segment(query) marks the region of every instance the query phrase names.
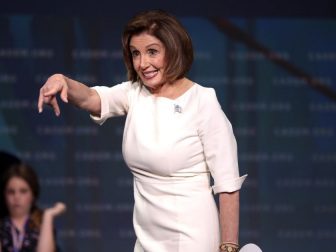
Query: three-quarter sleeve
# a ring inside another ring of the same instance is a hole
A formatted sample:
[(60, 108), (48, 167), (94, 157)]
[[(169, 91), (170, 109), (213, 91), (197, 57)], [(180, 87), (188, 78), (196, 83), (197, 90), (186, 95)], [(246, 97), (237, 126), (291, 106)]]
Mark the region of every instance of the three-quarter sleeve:
[(100, 125), (104, 123), (109, 117), (118, 116), (122, 116), (127, 114), (129, 107), (129, 93), (132, 86), (132, 82), (123, 82), (123, 83), (115, 85), (111, 87), (103, 86), (95, 86), (91, 88), (96, 90), (100, 98), (101, 104), (101, 114), (99, 117), (97, 116), (90, 115), (91, 119)]
[(240, 177), (239, 172), (237, 152), (237, 145), (235, 137), (233, 133), (232, 126), (230, 122), (224, 113), (217, 99), (214, 88), (205, 88), (199, 106), (200, 116), (199, 129), (199, 134), (203, 145), (206, 162), (214, 181), (213, 189), (214, 193), (225, 192), (233, 192), (240, 189), (247, 175)]

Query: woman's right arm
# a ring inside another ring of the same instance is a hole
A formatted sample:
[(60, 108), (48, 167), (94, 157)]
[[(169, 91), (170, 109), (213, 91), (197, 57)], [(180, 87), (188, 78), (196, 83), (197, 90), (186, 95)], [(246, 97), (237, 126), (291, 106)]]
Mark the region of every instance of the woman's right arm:
[(58, 117), (60, 114), (60, 109), (56, 97), (58, 93), (62, 100), (67, 103), (69, 102), (78, 107), (87, 111), (91, 114), (96, 116), (100, 116), (101, 110), (101, 103), (100, 98), (98, 94), (95, 90), (90, 88), (82, 83), (71, 79), (61, 74), (55, 74), (50, 76), (46, 82), (40, 90), (38, 102), (38, 110), (40, 114), (43, 110), (43, 105), (46, 104), (51, 106)]
[(61, 203), (56, 203), (53, 207), (46, 209), (43, 214), (42, 221), (40, 229), (40, 233), (37, 246), (36, 252), (55, 252), (56, 250), (56, 244), (54, 234), (54, 218), (59, 215), (63, 213), (66, 209), (66, 205), (60, 202)]

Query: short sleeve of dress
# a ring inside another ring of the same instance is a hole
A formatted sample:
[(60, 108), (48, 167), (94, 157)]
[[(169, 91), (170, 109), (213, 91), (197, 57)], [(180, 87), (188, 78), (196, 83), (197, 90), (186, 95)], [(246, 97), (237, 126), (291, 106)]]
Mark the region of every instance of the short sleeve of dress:
[(232, 126), (230, 122), (224, 113), (217, 99), (214, 88), (205, 88), (200, 101), (200, 113), (201, 117), (199, 125), (199, 134), (203, 145), (206, 162), (214, 181), (213, 189), (214, 193), (227, 192), (233, 192), (240, 189), (247, 175), (240, 177), (239, 172), (237, 152), (237, 145), (235, 137), (233, 133)]
[(129, 106), (129, 93), (132, 88), (132, 82), (123, 82), (123, 83), (115, 85), (111, 87), (103, 86), (95, 86), (90, 88), (96, 90), (100, 98), (101, 102), (101, 113), (100, 117), (91, 115), (90, 116), (92, 120), (101, 125), (110, 117), (117, 116), (122, 116), (127, 114)]

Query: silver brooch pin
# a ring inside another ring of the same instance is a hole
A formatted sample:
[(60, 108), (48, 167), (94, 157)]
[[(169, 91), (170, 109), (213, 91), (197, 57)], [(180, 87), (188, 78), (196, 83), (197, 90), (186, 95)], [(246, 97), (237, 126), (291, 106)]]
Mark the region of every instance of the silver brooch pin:
[(182, 113), (182, 110), (181, 106), (177, 105), (179, 104), (174, 104), (174, 112), (177, 113)]

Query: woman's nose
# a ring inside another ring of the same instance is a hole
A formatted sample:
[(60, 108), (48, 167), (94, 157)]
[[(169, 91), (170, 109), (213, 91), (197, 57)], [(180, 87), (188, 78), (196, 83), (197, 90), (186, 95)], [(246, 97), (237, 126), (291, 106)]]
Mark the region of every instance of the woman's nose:
[(143, 69), (147, 68), (149, 64), (148, 61), (147, 57), (143, 56), (142, 56), (140, 60), (140, 67)]

